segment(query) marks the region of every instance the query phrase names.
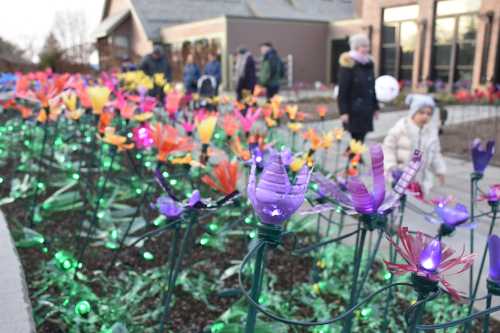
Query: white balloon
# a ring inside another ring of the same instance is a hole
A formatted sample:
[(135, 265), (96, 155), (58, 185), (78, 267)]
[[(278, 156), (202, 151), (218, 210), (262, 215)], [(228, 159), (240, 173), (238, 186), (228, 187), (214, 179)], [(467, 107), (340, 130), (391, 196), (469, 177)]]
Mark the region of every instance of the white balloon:
[(375, 89), (377, 100), (384, 103), (390, 102), (396, 98), (399, 94), (399, 84), (397, 80), (393, 77), (389, 75), (384, 75), (377, 78), (375, 82)]

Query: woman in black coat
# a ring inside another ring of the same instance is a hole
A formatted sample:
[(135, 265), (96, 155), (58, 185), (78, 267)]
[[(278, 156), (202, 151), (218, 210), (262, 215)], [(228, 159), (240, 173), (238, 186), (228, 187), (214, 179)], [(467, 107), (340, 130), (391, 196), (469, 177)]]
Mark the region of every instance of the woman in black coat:
[(363, 142), (367, 133), (373, 131), (373, 119), (376, 112), (379, 108), (375, 93), (374, 65), (369, 54), (369, 43), (368, 39), (365, 35), (360, 34), (352, 36), (349, 41), (351, 50), (340, 55), (339, 62), (340, 66), (339, 73), (339, 83), (338, 105), (343, 125), (350, 133), (353, 139)]
[(235, 69), (236, 83), (236, 88), (237, 100), (241, 101), (243, 97), (243, 91), (247, 91), (252, 95), (256, 84), (256, 71), (255, 62), (251, 53), (247, 49), (242, 47), (238, 49), (238, 51)]

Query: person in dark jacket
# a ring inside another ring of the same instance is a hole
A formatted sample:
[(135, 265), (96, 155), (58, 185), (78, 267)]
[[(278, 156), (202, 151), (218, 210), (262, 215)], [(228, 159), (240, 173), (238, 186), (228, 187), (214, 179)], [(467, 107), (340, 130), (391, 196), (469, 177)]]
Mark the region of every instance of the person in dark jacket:
[(172, 81), (171, 69), (169, 63), (164, 55), (162, 47), (159, 45), (155, 45), (152, 53), (144, 57), (141, 63), (139, 68), (146, 74), (150, 76), (154, 76), (154, 75), (159, 73), (163, 73), (165, 78), (168, 82)]
[(185, 67), (184, 65), (183, 78), (184, 86), (187, 93), (193, 93), (197, 91), (197, 87), (198, 81), (200, 77), (200, 70), (197, 64), (194, 63), (194, 58), (192, 54), (189, 54), (187, 57)]
[(347, 52), (342, 53), (339, 59), (340, 68), (338, 82), (339, 87), (338, 100), (338, 104), (341, 120), (344, 126), (350, 133), (352, 138), (358, 141), (364, 142), (367, 133), (373, 131), (373, 121), (375, 114), (379, 108), (375, 93), (374, 65), (369, 54), (369, 40), (364, 34), (352, 35), (349, 41), (351, 50)]
[(283, 76), (282, 67), (282, 62), (276, 50), (274, 49), (272, 44), (268, 42), (261, 44), (261, 50), (262, 60), (260, 69), (259, 74), (259, 84), (266, 88), (266, 95), (269, 101), (274, 96), (279, 93), (280, 87), (280, 81)]
[(214, 77), (216, 81), (216, 86), (215, 91), (217, 92), (219, 86), (221, 82), (221, 64), (219, 60), (217, 58), (215, 54), (209, 52), (208, 57), (208, 63), (205, 65), (203, 74), (206, 75)]
[(256, 75), (255, 62), (253, 57), (251, 53), (244, 47), (240, 47), (237, 52), (235, 69), (236, 87), (237, 100), (240, 101), (243, 99), (243, 92), (247, 91), (252, 95), (256, 84)]

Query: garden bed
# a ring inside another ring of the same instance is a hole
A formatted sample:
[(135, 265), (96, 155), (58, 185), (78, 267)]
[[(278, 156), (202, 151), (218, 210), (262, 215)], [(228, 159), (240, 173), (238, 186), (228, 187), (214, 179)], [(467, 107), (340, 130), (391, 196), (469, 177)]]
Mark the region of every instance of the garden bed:
[[(441, 136), (441, 141), (442, 149), (445, 154), (454, 156), (469, 161), (471, 157), (470, 152), (470, 143), (476, 138), (481, 138), (484, 142), (487, 140), (496, 140), (497, 143), (500, 142), (500, 117), (481, 120), (446, 126), (445, 127)], [(500, 166), (500, 154), (495, 154), (490, 163), (493, 165)]]

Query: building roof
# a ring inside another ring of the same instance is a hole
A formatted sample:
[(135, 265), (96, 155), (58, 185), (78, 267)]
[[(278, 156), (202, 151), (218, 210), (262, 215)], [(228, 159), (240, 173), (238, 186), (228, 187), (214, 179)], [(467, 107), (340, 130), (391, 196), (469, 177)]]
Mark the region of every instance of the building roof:
[(130, 9), (126, 9), (118, 12), (114, 14), (107, 17), (102, 21), (100, 23), (96, 30), (92, 33), (92, 37), (96, 39), (101, 38), (106, 36), (122, 23), (125, 19), (129, 17), (130, 13)]
[[(291, 19), (313, 21), (330, 21), (354, 17), (354, 8), (353, 1), (339, 0), (129, 0), (135, 12), (139, 18), (149, 39), (157, 41), (160, 37), (160, 31), (162, 27), (208, 19), (223, 16), (233, 16), (259, 18)], [(107, 8), (111, 0), (107, 0), (104, 8)]]

